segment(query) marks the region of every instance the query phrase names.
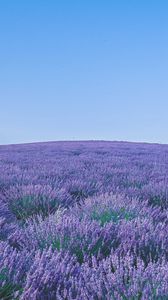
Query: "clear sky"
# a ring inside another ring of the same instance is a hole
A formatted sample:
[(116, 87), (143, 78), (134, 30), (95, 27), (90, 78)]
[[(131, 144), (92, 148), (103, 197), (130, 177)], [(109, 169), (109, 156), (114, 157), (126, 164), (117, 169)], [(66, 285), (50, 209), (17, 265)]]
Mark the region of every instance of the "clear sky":
[(87, 139), (142, 141), (168, 143), (168, 0), (51, 0), (0, 0), (0, 144), (55, 140), (80, 140)]

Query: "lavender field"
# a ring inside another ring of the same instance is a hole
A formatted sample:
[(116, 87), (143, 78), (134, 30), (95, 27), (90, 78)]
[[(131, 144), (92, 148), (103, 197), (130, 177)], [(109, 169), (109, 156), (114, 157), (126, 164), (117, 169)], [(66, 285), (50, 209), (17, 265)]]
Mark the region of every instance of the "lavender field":
[(168, 299), (168, 145), (118, 142), (50, 142), (4, 146), (0, 146), (0, 299), (41, 300), (69, 300), (73, 299), (82, 300), (133, 300)]

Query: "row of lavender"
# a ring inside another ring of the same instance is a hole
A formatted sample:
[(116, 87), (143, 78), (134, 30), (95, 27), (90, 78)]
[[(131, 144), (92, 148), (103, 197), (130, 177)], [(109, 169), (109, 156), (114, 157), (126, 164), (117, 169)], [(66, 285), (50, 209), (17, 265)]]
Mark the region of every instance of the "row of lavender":
[(33, 300), (76, 299), (81, 300), (88, 299), (99, 300), (112, 299), (116, 300), (137, 299), (168, 299), (168, 184), (167, 180), (168, 168), (168, 145), (161, 145), (115, 142), (55, 142), (51, 143), (39, 143), (26, 145), (0, 146), (0, 299), (10, 299)]

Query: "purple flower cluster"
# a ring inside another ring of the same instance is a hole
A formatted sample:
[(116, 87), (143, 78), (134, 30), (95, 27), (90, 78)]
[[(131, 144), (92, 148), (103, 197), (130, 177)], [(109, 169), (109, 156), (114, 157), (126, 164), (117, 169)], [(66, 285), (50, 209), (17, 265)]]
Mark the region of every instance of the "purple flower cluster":
[(120, 142), (51, 142), (20, 145), (0, 146), (0, 295), (0, 299), (7, 300), (69, 300), (73, 299), (80, 300), (157, 300), (168, 299), (168, 183), (167, 179), (168, 169), (168, 145), (144, 144)]

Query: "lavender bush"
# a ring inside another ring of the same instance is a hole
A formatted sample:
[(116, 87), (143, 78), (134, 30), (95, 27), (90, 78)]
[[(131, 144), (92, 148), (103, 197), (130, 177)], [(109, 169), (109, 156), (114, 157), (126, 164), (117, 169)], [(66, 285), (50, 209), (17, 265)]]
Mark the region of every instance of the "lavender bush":
[(20, 145), (0, 146), (0, 295), (0, 299), (8, 300), (65, 300), (91, 300), (157, 300), (168, 299), (168, 169), (168, 145), (116, 142), (51, 142)]

